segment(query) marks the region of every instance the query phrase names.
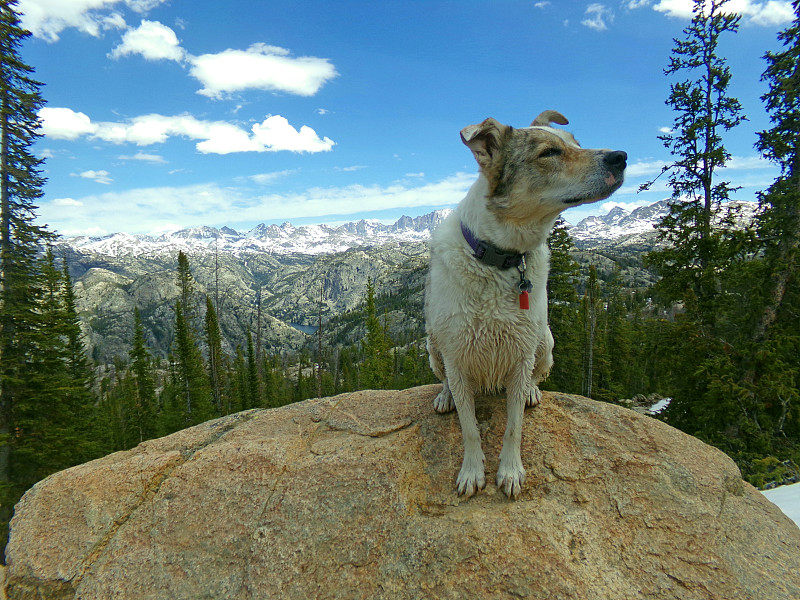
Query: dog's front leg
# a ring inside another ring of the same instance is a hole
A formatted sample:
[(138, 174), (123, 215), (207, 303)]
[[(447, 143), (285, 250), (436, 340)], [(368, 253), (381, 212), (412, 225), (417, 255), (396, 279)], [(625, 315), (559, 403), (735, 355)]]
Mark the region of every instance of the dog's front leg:
[(535, 355), (535, 360), (532, 377), (530, 393), (526, 398), (526, 407), (533, 407), (540, 403), (542, 395), (538, 385), (542, 381), (546, 379), (553, 365), (553, 349), (554, 345), (553, 338), (549, 327), (545, 327), (545, 335), (537, 348)]
[(525, 471), (523, 467), (520, 453), (524, 408), (531, 395), (533, 382), (530, 380), (534, 361), (523, 361), (509, 379), (507, 387), (507, 423), (500, 458), (500, 462), (497, 475), (497, 486), (510, 498), (516, 499), (520, 494), (525, 478)]
[(458, 494), (468, 498), (486, 486), (484, 464), (485, 459), (481, 446), (480, 435), (475, 414), (474, 392), (462, 371), (457, 367), (451, 364), (446, 364), (447, 381), (458, 414), (461, 427), (464, 450), (462, 466), (456, 481)]

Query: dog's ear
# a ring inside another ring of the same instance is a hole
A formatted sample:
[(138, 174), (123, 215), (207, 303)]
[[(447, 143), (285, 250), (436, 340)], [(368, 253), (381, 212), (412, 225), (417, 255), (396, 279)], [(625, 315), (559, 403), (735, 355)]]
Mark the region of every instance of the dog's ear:
[(546, 110), (536, 117), (531, 124), (531, 126), (550, 126), (551, 123), (556, 123), (562, 125), (566, 125), (570, 122), (562, 114), (554, 110)]
[(461, 130), (462, 142), (469, 147), (482, 170), (490, 171), (498, 156), (502, 140), (505, 134), (510, 128), (498, 122), (492, 118), (488, 118), (479, 124), (468, 126)]

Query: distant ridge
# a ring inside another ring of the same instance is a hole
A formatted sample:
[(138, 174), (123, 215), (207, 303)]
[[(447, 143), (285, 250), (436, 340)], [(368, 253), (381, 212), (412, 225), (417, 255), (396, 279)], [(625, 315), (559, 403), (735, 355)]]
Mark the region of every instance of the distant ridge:
[[(342, 252), (352, 248), (381, 246), (385, 244), (423, 242), (429, 238), (432, 231), (451, 213), (452, 209), (442, 209), (417, 217), (402, 216), (395, 223), (387, 225), (375, 220), (360, 220), (336, 226), (321, 224), (296, 227), (288, 222), (278, 225), (259, 224), (248, 232), (240, 232), (228, 227), (217, 228), (206, 226), (193, 227), (159, 235), (136, 235), (125, 233), (117, 233), (100, 237), (66, 237), (62, 242), (78, 252), (117, 257), (141, 257), (173, 254), (180, 250), (188, 253), (217, 252), (234, 254), (266, 253), (276, 255), (288, 255), (295, 254), (312, 256)], [(630, 209), (618, 206), (605, 215), (587, 217), (568, 230), (578, 249), (592, 249), (609, 246), (619, 248), (646, 249), (654, 246), (656, 241), (656, 225), (669, 210), (669, 200), (663, 200), (650, 205)], [(728, 204), (738, 208), (742, 222), (752, 222), (757, 207), (756, 203), (737, 201)]]
[[(616, 206), (603, 216), (591, 216), (582, 220), (568, 231), (577, 247), (583, 249), (591, 249), (609, 246), (620, 248), (636, 248), (641, 249), (655, 246), (657, 233), (656, 228), (663, 217), (669, 213), (670, 200), (663, 200), (650, 205), (628, 209), (624, 207)], [(732, 201), (727, 206), (738, 210), (738, 221), (743, 226), (752, 222), (758, 206), (756, 202)]]
[(145, 256), (176, 252), (180, 250), (188, 252), (216, 251), (235, 254), (259, 252), (284, 255), (289, 254), (315, 255), (342, 252), (354, 247), (376, 246), (388, 243), (419, 242), (427, 240), (433, 230), (451, 213), (451, 209), (443, 209), (415, 218), (404, 216), (391, 225), (386, 225), (376, 220), (361, 220), (337, 226), (322, 224), (297, 227), (288, 222), (278, 225), (259, 224), (248, 232), (240, 232), (228, 227), (217, 228), (206, 226), (193, 227), (159, 235), (116, 233), (99, 237), (82, 236), (67, 238), (62, 241), (78, 252), (118, 257), (131, 256)]

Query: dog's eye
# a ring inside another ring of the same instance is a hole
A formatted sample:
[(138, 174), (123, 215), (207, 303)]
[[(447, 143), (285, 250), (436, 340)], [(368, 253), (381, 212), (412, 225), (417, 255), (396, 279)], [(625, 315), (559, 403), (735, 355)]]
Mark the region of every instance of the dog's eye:
[(562, 150), (556, 147), (551, 147), (545, 149), (539, 154), (537, 158), (543, 158), (556, 157), (562, 154)]

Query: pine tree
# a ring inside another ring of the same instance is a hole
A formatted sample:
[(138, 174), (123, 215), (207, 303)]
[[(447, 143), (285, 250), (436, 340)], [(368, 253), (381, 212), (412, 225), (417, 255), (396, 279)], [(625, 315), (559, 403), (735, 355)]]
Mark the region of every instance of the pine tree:
[(780, 175), (767, 191), (761, 195), (754, 260), (737, 274), (742, 299), (740, 312), (748, 317), (738, 319), (740, 335), (732, 340), (737, 352), (728, 351), (736, 385), (734, 389), (722, 389), (737, 398), (736, 422), (739, 427), (740, 463), (746, 476), (754, 477), (752, 456), (762, 457), (767, 454), (800, 463), (800, 394), (797, 383), (800, 379), (800, 326), (795, 309), (800, 303), (800, 142), (798, 135), (800, 121), (800, 0), (793, 3), (795, 17), (791, 25), (777, 36), (784, 43), (782, 52), (766, 54), (767, 67), (762, 78), (770, 87), (762, 98), (771, 117), (773, 126), (759, 134), (757, 148), (780, 168)]
[(247, 342), (247, 364), (246, 383), (247, 389), (246, 391), (247, 405), (243, 407), (247, 409), (261, 406), (260, 381), (256, 352), (254, 347), (252, 334), (248, 329)]
[(194, 316), (194, 297), (195, 293), (194, 284), (194, 280), (189, 263), (188, 258), (183, 251), (179, 251), (178, 256), (177, 277), (177, 281), (179, 289), (179, 299), (181, 303), (186, 317), (190, 319)]
[(705, 327), (713, 327), (720, 301), (718, 294), (720, 271), (726, 267), (737, 247), (736, 237), (731, 228), (720, 227), (725, 221), (721, 208), (733, 189), (728, 182), (717, 181), (718, 172), (731, 157), (722, 142), (722, 134), (744, 121), (739, 101), (727, 95), (731, 75), (724, 59), (717, 54), (720, 35), (737, 32), (740, 16), (722, 10), (728, 0), (694, 0), (692, 23), (684, 30), (685, 40), (676, 40), (666, 75), (673, 75), (686, 72), (691, 78), (671, 85), (671, 93), (667, 102), (676, 113), (672, 132), (659, 136), (676, 160), (662, 171), (668, 172), (673, 201), (670, 212), (659, 224), (659, 239), (667, 244), (667, 248), (648, 254), (648, 263), (656, 268), (661, 278), (656, 287), (666, 300), (683, 300), (696, 311), (695, 318)]
[(182, 416), (185, 426), (196, 424), (212, 418), (213, 414), (211, 393), (201, 354), (196, 342), (195, 335), (186, 317), (182, 301), (177, 299), (175, 306), (176, 319), (175, 324), (175, 339), (173, 349), (173, 354), (175, 361), (174, 381), (176, 393), (182, 400)]
[(208, 349), (208, 369), (209, 381), (217, 415), (230, 414), (230, 407), (226, 405), (225, 393), (227, 368), (222, 348), (222, 338), (215, 308), (211, 300), (210, 296), (206, 296), (206, 313), (205, 317), (206, 333), (206, 342)]
[(13, 480), (16, 460), (13, 454), (13, 446), (17, 438), (18, 425), (15, 421), (16, 406), (29, 391), (30, 359), (34, 354), (40, 329), (40, 317), (36, 305), (42, 285), (37, 256), (43, 245), (55, 236), (35, 224), (35, 201), (41, 197), (44, 180), (41, 173), (42, 160), (32, 155), (31, 148), (40, 136), (37, 112), (44, 104), (40, 91), (41, 84), (32, 78), (33, 69), (22, 61), (19, 50), (30, 33), (21, 27), (16, 0), (1, 0), (0, 5), (0, 521), (3, 530), (0, 545), (5, 545), (5, 525), (10, 517), (12, 507), (27, 481)]
[(181, 251), (178, 256), (177, 278), (180, 295), (175, 304), (175, 337), (172, 350), (175, 366), (173, 373), (174, 408), (181, 406), (180, 412), (184, 426), (196, 424), (212, 418), (214, 414), (212, 395), (202, 355), (198, 347), (196, 336), (192, 323), (194, 312), (194, 288), (190, 265), (187, 256)]
[(131, 361), (127, 377), (131, 382), (131, 420), (136, 444), (156, 436), (156, 414), (157, 404), (155, 380), (152, 373), (152, 357), (146, 346), (144, 331), (139, 311), (135, 307), (134, 312), (134, 334), (132, 348), (129, 353)]
[(231, 395), (232, 400), (231, 407), (231, 412), (237, 412), (251, 407), (251, 402), (248, 381), (247, 368), (245, 358), (241, 346), (237, 346), (233, 364), (232, 376)]
[(796, 278), (800, 245), (800, 130), (800, 41), (800, 1), (794, 0), (795, 18), (791, 26), (779, 34), (778, 38), (783, 42), (784, 51), (776, 53), (768, 52), (765, 56), (768, 65), (762, 78), (769, 83), (769, 91), (762, 97), (774, 123), (772, 128), (759, 134), (758, 148), (764, 156), (777, 164), (782, 174), (761, 198), (761, 211), (759, 217), (759, 239), (763, 241), (769, 280), (766, 286), (769, 292), (752, 336), (758, 341), (765, 338), (783, 304), (790, 281)]
[(548, 291), (549, 325), (555, 341), (553, 370), (541, 386), (546, 389), (572, 393), (581, 393), (582, 380), (581, 343), (582, 330), (579, 312), (579, 300), (576, 287), (580, 274), (579, 266), (572, 256), (573, 244), (564, 220), (560, 219), (556, 224), (548, 240), (551, 255)]
[(390, 352), (391, 343), (389, 339), (385, 319), (383, 327), (378, 318), (375, 303), (375, 289), (372, 280), (368, 278), (367, 287), (366, 310), (366, 335), (362, 343), (362, 348), (364, 359), (361, 371), (361, 385), (363, 389), (386, 389), (390, 384), (392, 377), (392, 362)]
[(43, 285), (37, 300), (37, 311), (39, 326), (30, 336), (32, 353), (28, 360), (24, 386), (20, 388), (12, 410), (15, 433), (12, 444), (11, 478), (22, 490), (51, 473), (95, 457), (99, 450), (95, 420), (94, 400), (88, 387), (89, 377), (85, 370), (76, 371), (76, 365), (81, 365), (72, 354), (75, 349), (70, 334), (76, 325), (68, 316), (68, 295), (65, 291), (63, 273), (57, 268), (52, 251), (48, 249), (41, 261), (40, 270)]
[(593, 398), (595, 380), (595, 358), (597, 342), (598, 315), (601, 309), (600, 286), (595, 265), (590, 265), (589, 277), (586, 290), (581, 305), (581, 319), (584, 328), (583, 345), (583, 388), (582, 393), (588, 397)]
[(607, 374), (608, 400), (616, 400), (646, 391), (639, 389), (633, 389), (632, 380), (633, 367), (636, 357), (634, 353), (632, 328), (623, 292), (621, 267), (617, 266), (613, 277), (609, 285), (606, 313), (607, 327), (605, 334), (605, 346), (606, 356), (610, 358), (607, 364)]

